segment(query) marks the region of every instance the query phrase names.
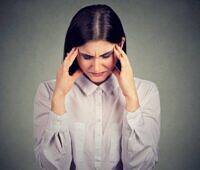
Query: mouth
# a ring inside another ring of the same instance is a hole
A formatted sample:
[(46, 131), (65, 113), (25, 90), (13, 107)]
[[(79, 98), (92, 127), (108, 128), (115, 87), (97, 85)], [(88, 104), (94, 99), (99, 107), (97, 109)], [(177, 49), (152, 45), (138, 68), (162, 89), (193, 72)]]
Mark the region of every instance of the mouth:
[(100, 77), (104, 75), (106, 72), (102, 72), (98, 73), (92, 73), (91, 72), (92, 76), (96, 77)]

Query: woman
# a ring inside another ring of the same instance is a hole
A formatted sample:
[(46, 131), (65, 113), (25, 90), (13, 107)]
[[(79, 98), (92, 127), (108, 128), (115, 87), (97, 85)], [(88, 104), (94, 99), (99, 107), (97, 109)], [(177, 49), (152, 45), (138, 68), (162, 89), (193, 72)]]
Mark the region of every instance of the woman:
[(50, 80), (42, 82), (39, 86), (36, 93), (34, 103), (34, 132), (35, 142), (34, 149), (36, 158), (41, 168), (48, 169), (57, 169), (61, 170), (72, 169), (90, 170), (95, 169), (109, 170), (112, 169), (143, 169), (141, 170), (153, 169), (158, 159), (158, 145), (160, 133), (160, 101), (158, 88), (154, 82), (149, 81), (134, 77), (134, 73), (126, 53), (126, 37), (120, 20), (116, 13), (107, 5), (92, 5), (80, 9), (73, 18), (67, 31), (64, 48), (64, 54), (63, 61), (57, 72), (56, 80)]

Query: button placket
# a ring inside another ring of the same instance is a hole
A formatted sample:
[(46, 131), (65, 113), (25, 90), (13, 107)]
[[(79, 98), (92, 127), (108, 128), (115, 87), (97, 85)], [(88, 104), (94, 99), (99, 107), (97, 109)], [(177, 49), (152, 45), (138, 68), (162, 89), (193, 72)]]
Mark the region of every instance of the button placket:
[(95, 110), (96, 116), (95, 114), (96, 118), (95, 133), (95, 166), (97, 169), (100, 168), (101, 164), (101, 151), (102, 145), (101, 147), (102, 137), (102, 97), (101, 93), (102, 93), (101, 89), (97, 89), (96, 97), (96, 101), (95, 106), (96, 106)]
[(59, 120), (53, 120), (53, 124), (57, 127), (60, 127), (61, 125), (61, 121)]

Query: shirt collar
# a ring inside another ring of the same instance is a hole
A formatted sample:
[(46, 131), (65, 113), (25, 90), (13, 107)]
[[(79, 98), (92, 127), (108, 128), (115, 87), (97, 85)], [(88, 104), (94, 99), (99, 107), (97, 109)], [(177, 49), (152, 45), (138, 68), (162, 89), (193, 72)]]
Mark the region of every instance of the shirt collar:
[(97, 88), (101, 88), (104, 92), (110, 94), (108, 93), (114, 92), (119, 85), (118, 82), (117, 78), (112, 74), (108, 77), (108, 79), (99, 85), (99, 86), (94, 83), (90, 80), (89, 79), (85, 74), (82, 74), (80, 77), (79, 76), (75, 82), (86, 95), (90, 95), (91, 94), (95, 91), (96, 91)]

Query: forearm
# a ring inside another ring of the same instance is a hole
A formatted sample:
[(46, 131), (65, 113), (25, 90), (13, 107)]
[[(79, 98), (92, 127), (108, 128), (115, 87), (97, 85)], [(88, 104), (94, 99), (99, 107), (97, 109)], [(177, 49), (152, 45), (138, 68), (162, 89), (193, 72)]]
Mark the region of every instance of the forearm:
[[(145, 97), (146, 97), (139, 105), (138, 109), (138, 102), (137, 97), (129, 98), (126, 97), (126, 107), (127, 111), (125, 112), (123, 121), (122, 144), (122, 158), (125, 169), (153, 169), (153, 168), (158, 160), (158, 143), (160, 135), (160, 104), (159, 93), (154, 83), (149, 89), (149, 90)], [(134, 96), (133, 93), (129, 96)]]
[(126, 106), (125, 107), (128, 112), (132, 112), (136, 111), (139, 107), (140, 106), (137, 94), (135, 94), (131, 96), (126, 96), (125, 98), (126, 102)]
[[(68, 126), (69, 122), (68, 114), (59, 115), (52, 112), (51, 109), (51, 101), (52, 103), (52, 110), (57, 113), (61, 113), (59, 109), (63, 107), (64, 107), (64, 97), (55, 97), (53, 93), (53, 95), (50, 102), (50, 96), (49, 92), (46, 88), (47, 86), (42, 83), (38, 88), (34, 101), (34, 150), (36, 158), (41, 168), (50, 170), (56, 169), (70, 169), (71, 159), (72, 161), (71, 148), (71, 139)], [(60, 108), (59, 107), (60, 104)]]
[(57, 93), (54, 93), (52, 98), (51, 105), (51, 110), (55, 113), (59, 115), (61, 115), (65, 113), (66, 112), (65, 107), (65, 96), (62, 94), (60, 94), (56, 92)]
[(159, 132), (158, 127), (155, 121), (149, 118), (142, 115), (143, 109), (142, 111), (141, 108), (136, 110), (133, 115), (131, 112), (130, 112), (125, 115), (123, 123), (122, 140), (122, 158), (124, 169), (132, 169), (134, 170), (139, 169), (152, 170), (158, 160), (158, 155), (157, 144), (159, 137)]

